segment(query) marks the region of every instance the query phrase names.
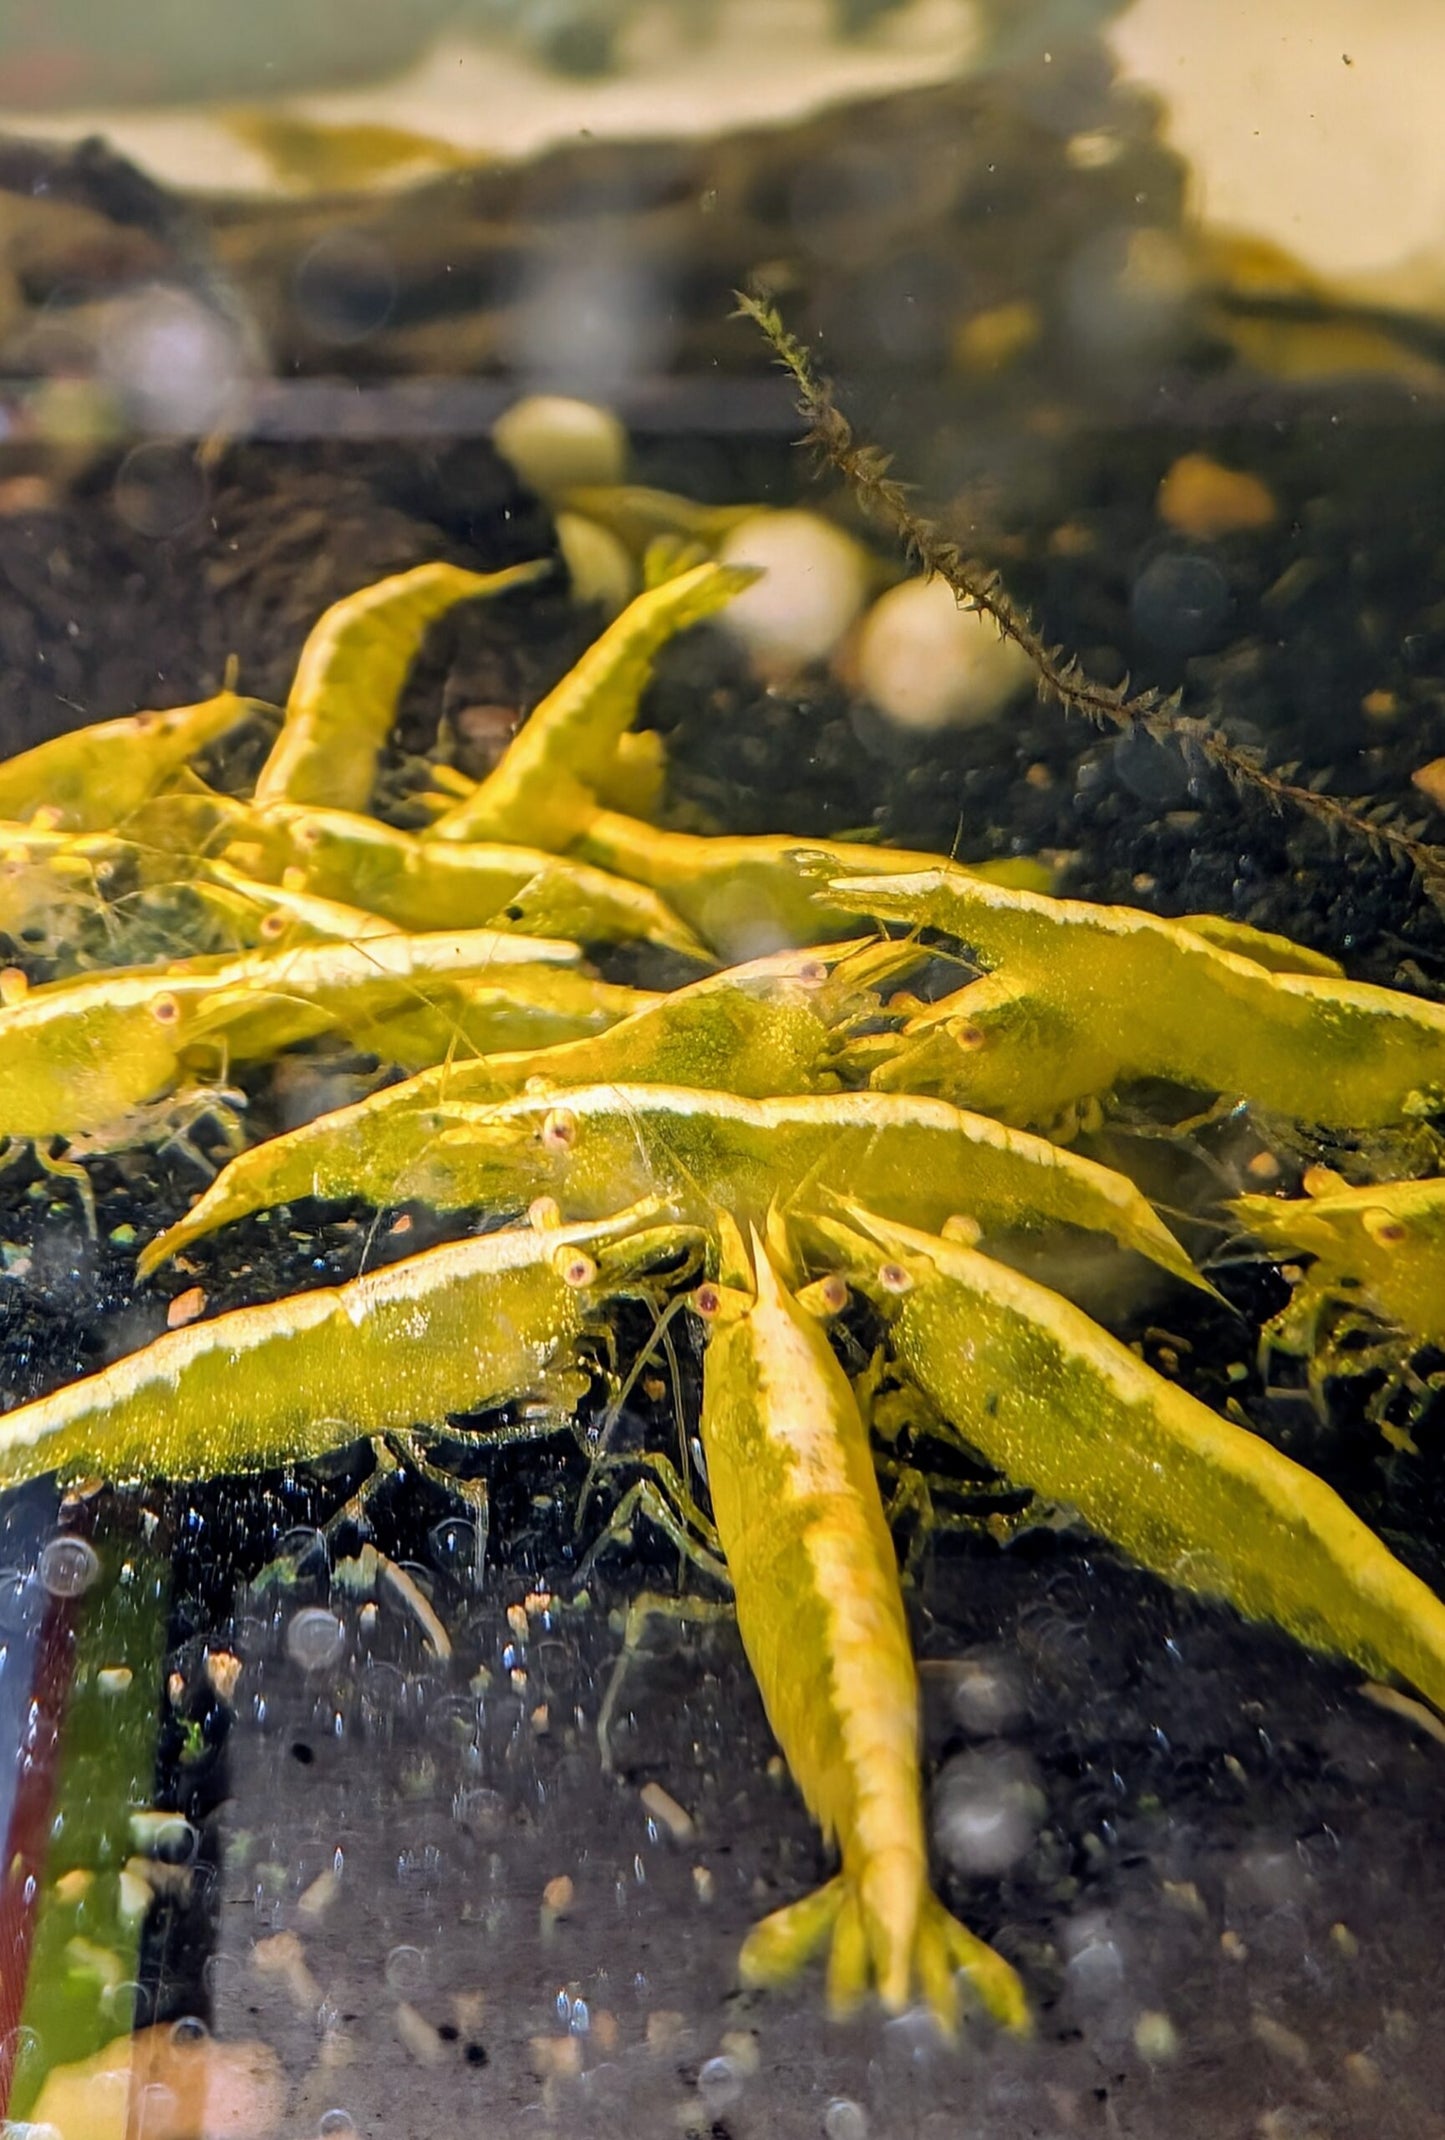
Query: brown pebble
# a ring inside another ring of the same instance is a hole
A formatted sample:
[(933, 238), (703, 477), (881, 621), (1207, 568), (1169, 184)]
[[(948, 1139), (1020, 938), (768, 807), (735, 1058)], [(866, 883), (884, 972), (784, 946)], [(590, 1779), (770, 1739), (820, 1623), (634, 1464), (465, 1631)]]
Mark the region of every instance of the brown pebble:
[(0, 517), (7, 518), (56, 510), (59, 502), (55, 488), (45, 476), (32, 474), (19, 474), (0, 481)]
[(1197, 539), (1212, 539), (1235, 532), (1264, 528), (1277, 518), (1277, 503), (1267, 485), (1254, 473), (1231, 469), (1201, 453), (1189, 453), (1178, 458), (1162, 479), (1156, 501), (1158, 516), (1178, 532)]
[(1411, 777), (1413, 783), (1437, 809), (1445, 809), (1445, 757), (1433, 760), (1416, 770)]
[(1278, 1180), (1281, 1171), (1280, 1164), (1273, 1154), (1267, 1151), (1262, 1151), (1255, 1154), (1248, 1163), (1246, 1171), (1254, 1181), (1267, 1182)]
[(543, 1892), (543, 1908), (555, 1917), (565, 1916), (571, 1911), (575, 1897), (574, 1884), (570, 1876), (560, 1875), (547, 1882)]
[(1283, 2062), (1302, 2072), (1308, 2071), (1311, 2061), (1309, 2048), (1304, 2038), (1271, 2016), (1257, 2009), (1250, 2016), (1250, 2030), (1256, 2040)]
[(582, 2069), (582, 2039), (577, 2036), (537, 2036), (530, 2039), (529, 2046), (534, 2071), (538, 2079), (544, 2081), (577, 2077)]
[(1392, 718), (1399, 711), (1399, 699), (1396, 693), (1388, 689), (1378, 688), (1366, 693), (1361, 700), (1361, 710), (1369, 719), (1384, 720)]
[(409, 2002), (400, 2002), (394, 2010), (393, 2020), (398, 2038), (409, 2053), (418, 2063), (427, 2066), (434, 2066), (440, 2063), (444, 2055), (444, 2046), (436, 2028)]
[(223, 1703), (231, 1704), (242, 1669), (241, 1659), (233, 1653), (223, 1650), (207, 1650), (204, 1661), (206, 1676), (214, 1692)]
[(1343, 2061), (1343, 2068), (1348, 2079), (1363, 2092), (1374, 2092), (1381, 2086), (1382, 2076), (1379, 2066), (1365, 2053), (1357, 2052), (1346, 2055)]
[(207, 1297), (203, 1288), (198, 1285), (186, 1290), (172, 1299), (167, 1309), (167, 1328), (173, 1330), (183, 1327), (198, 1318), (205, 1308)]
[(675, 2046), (684, 2034), (686, 2025), (684, 2015), (678, 2011), (666, 2009), (657, 2009), (648, 2014), (646, 2029), (646, 2040), (648, 2049), (656, 2054), (667, 2052)]
[(662, 1824), (677, 1841), (690, 1840), (696, 1831), (692, 1816), (657, 1782), (649, 1782), (639, 1792), (641, 1803), (650, 1816)]
[(1047, 544), (1049, 554), (1064, 558), (1080, 557), (1092, 554), (1095, 547), (1094, 535), (1090, 529), (1077, 522), (1062, 522), (1051, 531)]
[(1036, 306), (1027, 299), (1013, 299), (973, 315), (956, 325), (952, 338), (954, 362), (961, 369), (975, 373), (989, 373), (1006, 369), (1036, 341), (1044, 323)]

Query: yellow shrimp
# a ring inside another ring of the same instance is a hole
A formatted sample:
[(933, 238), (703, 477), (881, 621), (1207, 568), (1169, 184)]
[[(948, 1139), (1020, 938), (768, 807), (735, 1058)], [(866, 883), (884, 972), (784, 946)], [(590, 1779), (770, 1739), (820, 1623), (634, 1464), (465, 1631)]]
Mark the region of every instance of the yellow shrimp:
[(466, 797), (434, 821), (427, 838), (448, 841), (518, 840), (559, 850), (569, 845), (574, 831), (594, 807), (591, 791), (609, 773), (659, 649), (675, 632), (710, 615), (758, 576), (751, 569), (704, 562), (638, 596), (591, 646), (570, 673), (539, 703), (495, 770)]
[[(474, 1132), (477, 1107), (545, 1087), (701, 1082), (731, 1094), (756, 1098), (832, 1088), (832, 1057), (852, 1026), (877, 1009), (870, 983), (881, 980), (912, 956), (909, 946), (882, 940), (782, 954), (703, 979), (646, 1004), (593, 1037), (445, 1062), (237, 1155), (182, 1220), (143, 1249), (138, 1266), (143, 1276), (196, 1239), (253, 1211), (310, 1197), (388, 1202), (418, 1194), (427, 1180), (431, 1148), (453, 1128)], [(519, 1139), (503, 1129), (502, 1148), (512, 1151)], [(377, 1052), (396, 1047), (394, 1024)]]
[(680, 1216), (704, 1226), (721, 1203), (741, 1219), (760, 1218), (775, 1199), (786, 1204), (822, 1181), (927, 1225), (963, 1208), (992, 1233), (1066, 1223), (1106, 1234), (1188, 1284), (1203, 1285), (1184, 1250), (1136, 1187), (1120, 1173), (1048, 1142), (932, 1100), (866, 1093), (819, 1093), (744, 1100), (730, 1092), (657, 1084), (605, 1083), (483, 1104), (449, 1100), (407, 1116), (391, 1109), (363, 1120), (356, 1109), (332, 1136), (326, 1122), (275, 1165), (264, 1145), (249, 1164), (226, 1166), (189, 1216), (145, 1252), (147, 1268), (206, 1230), (277, 1201), (279, 1181), (309, 1183), (286, 1193), (387, 1202), (416, 1198), (440, 1209), (515, 1209), (540, 1191), (556, 1195), (570, 1217), (601, 1214), (623, 1199), (662, 1193)]
[(739, 1630), (772, 1726), (808, 1808), (841, 1855), (841, 1871), (821, 1890), (773, 1914), (751, 1931), (739, 1961), (744, 1983), (768, 1985), (789, 1978), (830, 1936), (829, 2004), (837, 2015), (850, 2011), (873, 1981), (887, 2010), (899, 2012), (919, 1986), (945, 2031), (956, 2025), (956, 1969), (993, 2017), (1015, 2030), (1028, 2027), (1026, 1996), (1010, 1965), (947, 1913), (930, 1889), (920, 1780), (918, 1689), (893, 1548), (883, 1513), (867, 1436), (851, 1387), (817, 1321), (783, 1283), (766, 1246), (753, 1232), (751, 1289), (705, 1284), (693, 1304), (711, 1325), (704, 1370), (701, 1431), (714, 1518), (736, 1595)]
[(257, 780), (256, 801), (327, 804), (364, 810), (371, 794), (379, 752), (390, 731), (406, 675), (431, 624), (459, 602), (497, 594), (534, 581), (551, 569), (550, 560), (537, 560), (482, 575), (442, 562), (424, 564), (365, 588), (328, 608), (306, 641), (288, 699), (283, 728)]
[(432, 842), (351, 811), (278, 804), (255, 808), (230, 803), (224, 812), (229, 857), (268, 877), (297, 871), (306, 891), (359, 906), (406, 929), (421, 930), (489, 925), (592, 942), (646, 940), (704, 961), (708, 952), (655, 891), (579, 861), (517, 844)]
[(246, 718), (269, 709), (225, 689), (209, 701), (161, 712), (143, 712), (99, 723), (56, 737), (0, 764), (0, 820), (39, 819), (44, 826), (68, 832), (101, 832), (114, 828), (179, 775), (192, 757)]
[[(750, 959), (787, 946), (854, 934), (867, 904), (862, 899), (830, 900), (823, 889), (829, 876), (914, 873), (937, 866), (933, 855), (854, 842), (808, 840), (786, 835), (702, 835), (658, 829), (614, 810), (594, 808), (579, 820), (570, 851), (588, 863), (655, 891), (720, 958)], [(1046, 890), (1053, 877), (1046, 866), (1025, 857), (967, 865), (962, 874), (1034, 891)]]
[(603, 1000), (579, 1009), (572, 1031), (592, 1029), (635, 1005), (627, 991), (613, 1004), (601, 983), (551, 970), (576, 964), (576, 946), (481, 931), (416, 937), (394, 935), (353, 944), (321, 943), (221, 960), (206, 959), (47, 984), (0, 1009), (0, 1137), (35, 1140), (97, 1132), (174, 1088), (191, 1053), (203, 1042), (235, 1059), (257, 1059), (359, 1017), (375, 1016), (386, 1003), (398, 1007), (506, 966), (519, 1003), (526, 1004), (530, 979), (544, 1019), (540, 1034), (558, 1038), (552, 1019), (552, 988), (579, 982), (588, 993), (604, 990)]
[(587, 1380), (577, 1374), (576, 1348), (593, 1303), (630, 1284), (652, 1261), (687, 1240), (677, 1227), (648, 1228), (656, 1207), (648, 1204), (578, 1227), (528, 1225), (443, 1245), (336, 1286), (236, 1310), (167, 1334), (97, 1373), (0, 1416), (0, 1487), (43, 1475), (193, 1479), (307, 1460), (358, 1438), (422, 1425), (530, 1393), (570, 1411)]
[(1271, 1621), (1305, 1644), (1349, 1658), (1375, 1676), (1397, 1675), (1445, 1710), (1445, 1602), (1401, 1563), (1328, 1485), (1258, 1436), (1222, 1417), (1162, 1377), (1065, 1299), (970, 1247), (967, 1237), (939, 1238), (847, 1203), (848, 1228), (820, 1218), (818, 1231), (888, 1318), (891, 1355), (961, 1438), (1012, 1481), (1076, 1509), (1092, 1528), (1179, 1587), (1225, 1599), (1247, 1616)]
[(954, 995), (919, 1011), (872, 1080), (881, 1089), (930, 1091), (1020, 1124), (1046, 1121), (1071, 1100), (1101, 1094), (1127, 1079), (1158, 1077), (1226, 1095), (1296, 1119), (1351, 1128), (1379, 1127), (1434, 1110), (1445, 1097), (1445, 1008), (1404, 992), (1339, 978), (1279, 939), (1213, 928), (1211, 942), (1195, 927), (1132, 909), (1043, 896), (983, 883), (961, 870), (935, 865), (917, 875), (833, 880), (826, 893), (827, 904), (869, 916), (946, 930), (969, 946), (989, 972)]

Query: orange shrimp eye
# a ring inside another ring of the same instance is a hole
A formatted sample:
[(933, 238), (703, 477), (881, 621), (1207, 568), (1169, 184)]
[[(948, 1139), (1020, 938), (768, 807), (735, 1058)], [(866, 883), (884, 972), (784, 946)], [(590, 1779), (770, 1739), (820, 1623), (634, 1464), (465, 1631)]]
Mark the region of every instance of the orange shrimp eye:
[(1362, 1225), (1367, 1235), (1375, 1245), (1390, 1249), (1405, 1240), (1407, 1230), (1403, 1222), (1383, 1212), (1369, 1211), (1362, 1216)]
[(178, 999), (173, 994), (162, 994), (155, 999), (151, 1006), (152, 1014), (157, 1021), (163, 1024), (174, 1024), (180, 1017), (180, 1007)]
[(259, 933), (262, 938), (270, 940), (277, 938), (282, 934), (286, 926), (286, 917), (277, 910), (264, 916), (260, 924)]
[(577, 1131), (576, 1118), (568, 1109), (558, 1108), (549, 1111), (543, 1121), (540, 1134), (540, 1141), (545, 1149), (556, 1152), (569, 1150), (575, 1142)]
[(822, 986), (828, 979), (828, 967), (822, 959), (814, 959), (805, 962), (796, 969), (795, 977), (801, 984), (811, 987)]
[(840, 1274), (832, 1273), (824, 1277), (818, 1284), (817, 1297), (829, 1314), (839, 1314), (847, 1306), (849, 1290), (846, 1282)]
[(584, 1290), (596, 1281), (598, 1269), (595, 1259), (580, 1250), (565, 1251), (559, 1258), (555, 1266), (558, 1274), (566, 1285), (575, 1290)]
[(692, 1296), (691, 1304), (695, 1312), (706, 1321), (716, 1317), (721, 1307), (721, 1294), (718, 1287), (710, 1282), (705, 1282), (696, 1288)]
[(296, 845), (304, 849), (313, 849), (320, 843), (322, 836), (322, 828), (312, 819), (301, 819), (294, 825), (293, 834)]
[(913, 1280), (907, 1271), (898, 1263), (890, 1261), (883, 1264), (878, 1271), (878, 1281), (883, 1290), (896, 1295), (903, 1295), (912, 1289)]
[(958, 1047), (963, 1050), (973, 1052), (986, 1045), (987, 1035), (983, 1028), (972, 1022), (954, 1027), (953, 1036)]
[(534, 1231), (545, 1232), (561, 1225), (561, 1209), (555, 1198), (546, 1195), (535, 1198), (527, 1209), (527, 1221)]

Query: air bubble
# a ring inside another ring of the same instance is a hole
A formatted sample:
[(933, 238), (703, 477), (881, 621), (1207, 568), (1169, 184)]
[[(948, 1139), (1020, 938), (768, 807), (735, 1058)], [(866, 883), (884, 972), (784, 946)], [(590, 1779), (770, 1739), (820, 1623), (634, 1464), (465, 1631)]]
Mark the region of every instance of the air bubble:
[(37, 1572), (41, 1585), (51, 1596), (65, 1600), (79, 1597), (96, 1582), (101, 1568), (99, 1557), (86, 1539), (72, 1535), (61, 1535), (48, 1541), (40, 1553)]
[(199, 1840), (198, 1831), (183, 1817), (178, 1815), (156, 1826), (151, 1840), (150, 1855), (157, 1862), (172, 1866), (190, 1865), (197, 1853)]
[(866, 2140), (868, 2125), (866, 2114), (859, 2104), (849, 2098), (835, 2098), (827, 2107), (823, 2120), (823, 2132), (826, 2140)]
[(401, 1998), (411, 1998), (425, 1988), (431, 1971), (428, 1957), (421, 1949), (409, 1944), (399, 1944), (388, 1953), (385, 1965), (385, 1977), (388, 1989)]
[(697, 2086), (707, 2114), (715, 2117), (736, 2103), (743, 2093), (742, 2078), (733, 2060), (724, 2055), (718, 2055), (707, 2060), (699, 2070)]
[(35, 2030), (26, 2026), (17, 2026), (0, 2040), (0, 2072), (8, 2071), (15, 2079), (36, 2070), (42, 2054), (42, 2040)]
[(350, 2114), (345, 2109), (337, 2107), (328, 2110), (321, 2115), (317, 2128), (319, 2140), (339, 2140), (339, 2136), (356, 2134), (358, 2129)]
[(948, 1700), (955, 1721), (973, 1737), (986, 1738), (1005, 1733), (1019, 1722), (1026, 1707), (1018, 1679), (1006, 1661), (987, 1652), (957, 1659), (951, 1681)]
[(285, 1641), (288, 1655), (304, 1671), (324, 1670), (338, 1661), (345, 1648), (345, 1628), (335, 1614), (322, 1607), (308, 1607), (294, 1614), (286, 1628)]
[(1047, 1807), (1034, 1766), (1026, 1755), (1011, 1749), (983, 1748), (958, 1755), (942, 1770), (933, 1792), (933, 1825), (939, 1851), (953, 1868), (970, 1876), (995, 1877), (1007, 1871), (1031, 1848)]
[(188, 2052), (198, 2049), (208, 2042), (210, 2033), (204, 2021), (196, 2016), (182, 2016), (172, 2026), (170, 2032), (171, 2043), (178, 2049)]

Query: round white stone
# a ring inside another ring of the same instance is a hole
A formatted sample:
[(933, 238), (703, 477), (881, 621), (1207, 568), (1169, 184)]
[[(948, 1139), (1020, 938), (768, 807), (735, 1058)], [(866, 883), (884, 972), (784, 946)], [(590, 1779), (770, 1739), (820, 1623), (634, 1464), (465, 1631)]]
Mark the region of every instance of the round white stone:
[(497, 419), (492, 432), (493, 443), (523, 481), (544, 499), (573, 487), (614, 485), (623, 480), (629, 452), (626, 429), (612, 411), (592, 403), (563, 396), (537, 395), (516, 402)]
[(840, 529), (803, 509), (759, 513), (738, 524), (725, 538), (719, 553), (724, 563), (761, 567), (765, 576), (736, 596), (721, 613), (720, 622), (764, 660), (799, 664), (829, 655), (860, 612), (866, 595), (868, 561), (861, 547)]
[(1032, 668), (1024, 652), (1002, 636), (990, 617), (960, 608), (951, 589), (941, 580), (910, 579), (889, 590), (875, 603), (861, 629), (857, 657), (858, 682), (868, 699), (894, 723), (919, 730), (980, 724), (996, 718), (1031, 682)]

